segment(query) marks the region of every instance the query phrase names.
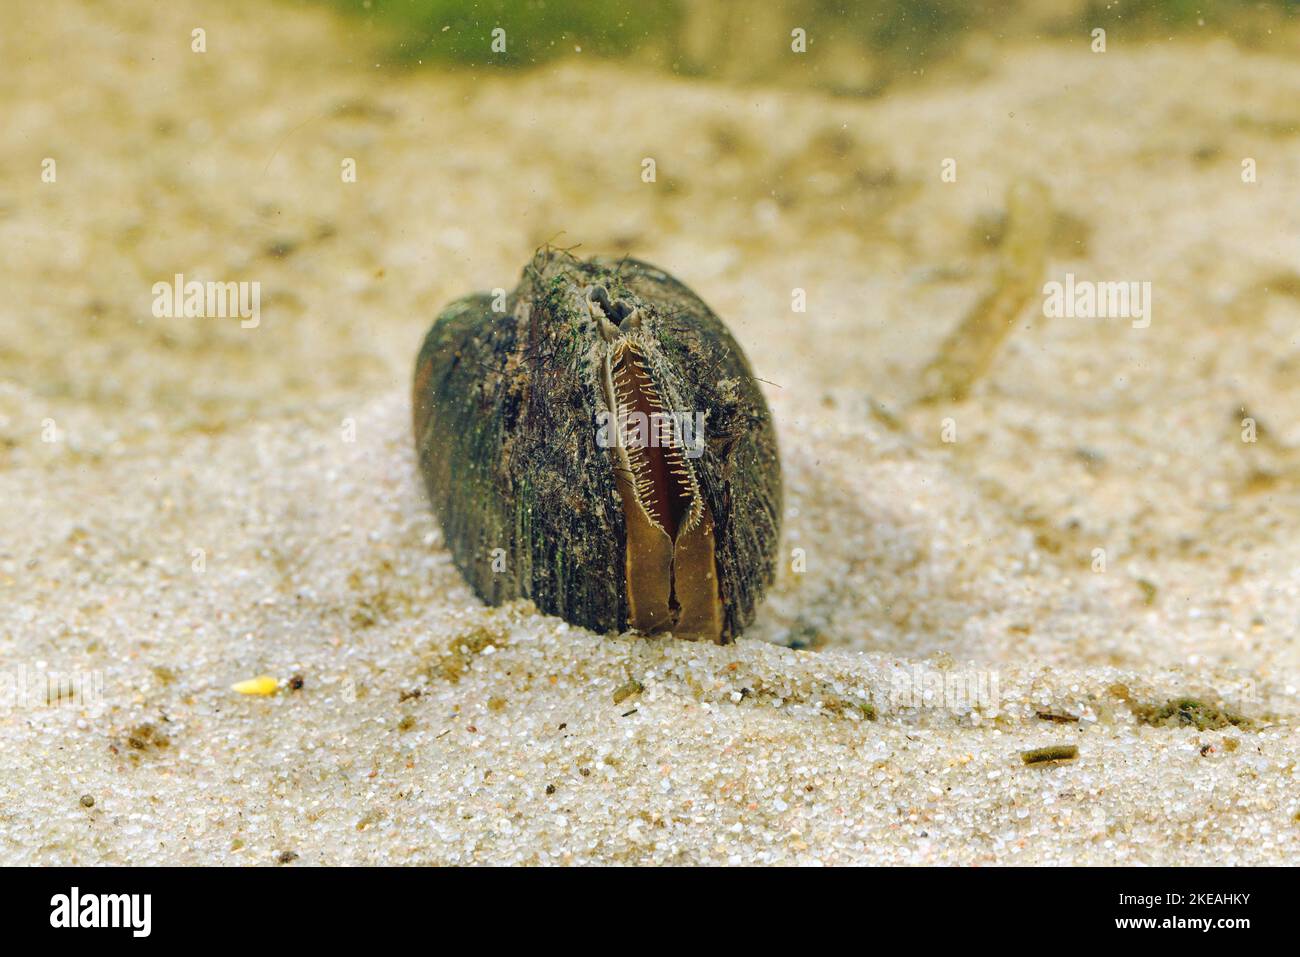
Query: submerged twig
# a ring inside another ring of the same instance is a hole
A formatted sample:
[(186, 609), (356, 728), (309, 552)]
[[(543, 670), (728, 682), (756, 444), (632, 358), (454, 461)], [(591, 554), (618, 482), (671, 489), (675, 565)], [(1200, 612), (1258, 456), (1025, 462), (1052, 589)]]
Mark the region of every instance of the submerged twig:
[(1022, 761), (1027, 765), (1074, 760), (1078, 757), (1078, 747), (1073, 745), (1055, 745), (1021, 752)]
[(923, 373), (923, 402), (958, 401), (965, 399), (973, 385), (985, 375), (996, 353), (1025, 307), (1038, 291), (1045, 264), (1052, 220), (1050, 194), (1046, 186), (1035, 178), (1012, 184), (1007, 195), (1007, 227), (995, 287), (976, 304), (947, 338)]

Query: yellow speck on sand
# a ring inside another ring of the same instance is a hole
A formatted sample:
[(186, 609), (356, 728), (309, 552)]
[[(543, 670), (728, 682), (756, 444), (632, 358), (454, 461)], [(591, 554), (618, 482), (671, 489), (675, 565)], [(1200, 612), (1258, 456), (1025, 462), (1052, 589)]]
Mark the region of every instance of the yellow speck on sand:
[(276, 693), (279, 687), (278, 679), (268, 675), (260, 675), (260, 676), (235, 683), (231, 686), (231, 690), (244, 695), (251, 695), (268, 696)]

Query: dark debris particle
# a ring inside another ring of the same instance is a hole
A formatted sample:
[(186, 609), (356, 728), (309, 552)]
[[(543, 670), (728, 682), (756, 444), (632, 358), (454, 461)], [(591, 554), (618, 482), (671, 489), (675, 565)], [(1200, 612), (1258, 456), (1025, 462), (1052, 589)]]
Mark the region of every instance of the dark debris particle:
[(1021, 758), (1025, 765), (1029, 765), (1074, 760), (1078, 757), (1078, 747), (1073, 745), (1055, 745), (1021, 752)]
[(1100, 452), (1091, 448), (1081, 447), (1075, 450), (1074, 455), (1084, 466), (1088, 471), (1094, 474), (1101, 471), (1105, 465), (1105, 456)]
[(553, 784), (548, 784), (545, 789), (545, 793), (548, 795), (552, 795), (556, 793), (557, 787)]
[(455, 685), (467, 673), (474, 659), (488, 648), (504, 646), (507, 642), (506, 636), (500, 632), (484, 627), (477, 627), (453, 637), (446, 643), (446, 650), (433, 670), (434, 677), (443, 677)]
[(167, 747), (171, 741), (151, 723), (146, 722), (138, 725), (128, 733), (126, 743), (132, 750), (145, 751)]
[(1144, 604), (1149, 607), (1153, 605), (1159, 590), (1156, 585), (1148, 580), (1144, 579), (1138, 579), (1135, 584), (1142, 591)]
[(626, 712), (622, 713), (621, 717), (625, 718), (638, 713), (638, 709), (634, 708)]
[(1065, 712), (1061, 712), (1053, 710), (1041, 710), (1036, 712), (1036, 717), (1042, 720), (1060, 723), (1071, 723), (1080, 721), (1079, 717)]
[(295, 241), (290, 239), (278, 239), (267, 244), (265, 248), (265, 254), (273, 258), (286, 258), (294, 253), (297, 249), (299, 244)]
[(279, 864), (283, 865), (291, 863), (299, 858), (299, 855), (293, 851), (286, 850), (278, 856), (277, 861)]
[(422, 696), (423, 692), (422, 689), (417, 688), (415, 689), (401, 691), (399, 694), (399, 703), (405, 702), (409, 700), (417, 699)]
[(298, 691), (303, 689), (305, 681), (304, 677), (300, 674), (295, 674), (288, 680), (288, 686), (291, 691)]
[(639, 681), (635, 679), (631, 679), (614, 691), (612, 700), (616, 705), (644, 690), (644, 685)]
[(1201, 731), (1222, 729), (1231, 726), (1246, 730), (1254, 729), (1254, 721), (1229, 710), (1215, 707), (1193, 698), (1169, 699), (1161, 705), (1149, 704), (1132, 706), (1133, 712), (1140, 722), (1156, 727), (1170, 728), (1183, 727), (1193, 727)]
[(151, 666), (151, 670), (160, 683), (166, 686), (173, 684), (177, 678), (176, 673), (172, 669), (165, 666)]

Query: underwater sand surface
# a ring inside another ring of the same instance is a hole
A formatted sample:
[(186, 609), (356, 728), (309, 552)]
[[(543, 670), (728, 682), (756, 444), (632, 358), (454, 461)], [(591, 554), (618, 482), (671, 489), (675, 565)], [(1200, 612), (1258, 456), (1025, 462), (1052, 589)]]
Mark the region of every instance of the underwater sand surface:
[[(0, 42), (0, 550), (0, 863), (1286, 863), (1300, 852), (1300, 539), (1300, 63), (1184, 39), (1093, 56), (1084, 44), (999, 47), (962, 79), (862, 100), (683, 81), (579, 58), (529, 73), (376, 70), (351, 22), (321, 12), (242, 3), (129, 11), (74, 4), (53, 18), (6, 6)], [(732, 647), (589, 634), (520, 604), (483, 608), (452, 566), (414, 470), (407, 384), (419, 339), (442, 304), (471, 290), (513, 286), (534, 248), (549, 239), (585, 254), (631, 253), (673, 271), (728, 321), (762, 380), (778, 426), (786, 474), (785, 567), (752, 632)], [(1048, 319), (1031, 303), (962, 403), (923, 401), (922, 378), (947, 337), (1008, 269), (1007, 188), (1031, 177), (1047, 187), (1044, 276), (1152, 282), (1152, 321)], [(174, 276), (262, 283), (261, 322), (153, 317), (151, 286)], [(1020, 753), (1060, 743), (1078, 746), (1075, 761), (1026, 765)], [(236, 695), (229, 685), (265, 673), (285, 684), (271, 697)], [(47, 704), (48, 674), (79, 678), (76, 701)], [(189, 52), (195, 23), (208, 29), (208, 54)], [(1259, 182), (1241, 183), (1241, 158), (1256, 159)], [(957, 183), (939, 181), (944, 158), (958, 159)], [(40, 181), (43, 158), (57, 159), (57, 183)], [(657, 182), (641, 182), (642, 158), (656, 158)], [(357, 183), (340, 181), (343, 159), (356, 159)]]

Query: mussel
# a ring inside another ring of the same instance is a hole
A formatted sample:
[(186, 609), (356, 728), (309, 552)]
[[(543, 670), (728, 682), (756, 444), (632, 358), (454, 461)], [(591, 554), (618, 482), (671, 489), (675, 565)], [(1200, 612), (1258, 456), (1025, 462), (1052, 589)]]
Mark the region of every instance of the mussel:
[(744, 354), (719, 318), (687, 287), (655, 266), (629, 258), (583, 260), (547, 246), (535, 255), (512, 294), (475, 294), (450, 304), (433, 324), (419, 353), (414, 377), (413, 416), (419, 467), (455, 564), (480, 597), (491, 604), (527, 597), (543, 612), (599, 632), (636, 631), (727, 643), (746, 628), (775, 574), (782, 509), (782, 484), (777, 442), (768, 408)]

